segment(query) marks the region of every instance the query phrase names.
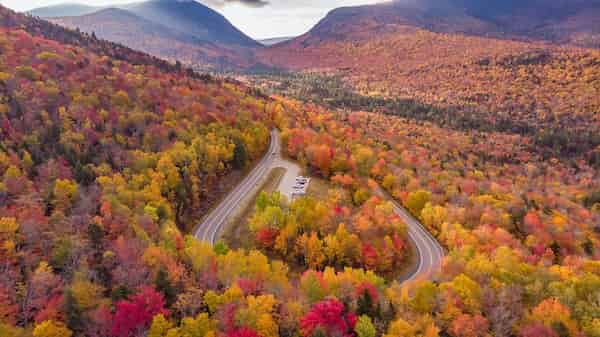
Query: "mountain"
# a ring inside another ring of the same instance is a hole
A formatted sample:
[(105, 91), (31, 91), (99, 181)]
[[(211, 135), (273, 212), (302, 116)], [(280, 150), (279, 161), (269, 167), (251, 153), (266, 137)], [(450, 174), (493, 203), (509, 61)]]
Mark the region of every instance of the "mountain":
[(97, 37), (122, 44), (174, 62), (178, 61), (202, 70), (226, 70), (252, 67), (255, 63), (252, 50), (263, 46), (235, 28), (225, 17), (206, 6), (194, 1), (160, 0), (151, 0), (146, 2), (126, 4), (113, 8), (98, 8), (90, 13), (74, 16), (68, 14), (72, 5), (55, 6), (50, 10), (35, 9), (32, 13), (51, 12), (55, 15), (65, 10), (61, 16), (49, 18), (52, 22), (74, 29), (78, 29), (89, 34), (94, 33)]
[[(118, 41), (126, 45), (138, 42), (140, 36), (143, 35), (155, 39), (166, 39), (175, 41), (182, 40), (180, 41), (194, 42), (193, 38), (183, 33), (175, 32), (160, 24), (147, 20), (136, 15), (131, 12), (117, 8), (107, 8), (89, 14), (78, 16), (69, 16), (54, 18), (51, 21), (72, 28), (79, 28), (90, 33), (94, 32), (97, 37), (112, 41)], [(144, 43), (150, 42), (150, 40), (139, 42)]]
[(342, 40), (364, 40), (382, 34), (393, 32), (400, 27), (407, 26), (417, 27), (433, 31), (439, 31), (455, 33), (469, 33), (474, 34), (484, 31), (497, 31), (496, 25), (468, 15), (461, 9), (449, 7), (428, 7), (421, 3), (412, 5), (396, 2), (387, 2), (381, 4), (350, 7), (343, 7), (332, 10), (326, 17), (319, 22), (307, 33), (291, 41), (291, 43), (300, 43), (304, 46), (317, 44), (323, 41)]
[(353, 39), (351, 40), (367, 39), (377, 34), (393, 32), (398, 26), (410, 26), (435, 32), (446, 33), (461, 33), (470, 35), (527, 40), (543, 40), (558, 43), (567, 43), (587, 47), (600, 47), (600, 0), (552, 0), (548, 1), (536, 0), (513, 1), (495, 0), (482, 2), (473, 0), (397, 0), (380, 4), (339, 8), (332, 11), (310, 31), (295, 40), (305, 46), (327, 40)]
[(490, 1), (484, 2), (473, 0), (450, 0), (458, 7), (464, 8), (467, 14), (495, 24), (505, 32), (513, 36), (544, 40), (559, 43), (567, 43), (587, 47), (600, 48), (600, 0), (526, 0)]
[(116, 8), (107, 8), (90, 14), (79, 16), (52, 18), (52, 21), (63, 26), (75, 29), (79, 29), (90, 34), (93, 34), (99, 38), (124, 44), (130, 47), (174, 62), (178, 61), (199, 69), (226, 68), (238, 66), (245, 63), (249, 53), (242, 47), (236, 46), (232, 47), (200, 39), (192, 35), (169, 28), (159, 23), (145, 19), (127, 10)]
[(173, 30), (190, 35), (199, 40), (207, 41), (229, 45), (234, 45), (246, 47), (257, 47), (261, 45), (249, 37), (235, 27), (223, 16), (215, 11), (204, 5), (192, 0), (151, 0), (146, 2), (131, 4), (122, 7), (141, 17), (154, 22), (159, 23)]
[(49, 18), (67, 16), (77, 16), (92, 13), (102, 8), (100, 7), (90, 6), (81, 4), (73, 3), (66, 3), (63, 4), (41, 7), (32, 10), (28, 12), (29, 14), (43, 18)]
[[(204, 245), (181, 230), (187, 226), (192, 227), (206, 211), (243, 173), (237, 168), (256, 160), (267, 150), (272, 113), (267, 108), (268, 100), (249, 94), (247, 88), (238, 84), (202, 80), (177, 69), (171, 71), (159, 61), (143, 64), (128, 60), (153, 60), (150, 56), (11, 11), (0, 5), (0, 228), (0, 248), (16, 242), (9, 256), (1, 249), (3, 275), (0, 279), (0, 336), (122, 336), (145, 335), (155, 313), (145, 310), (149, 298), (156, 299), (162, 313), (175, 312), (176, 292), (168, 306), (162, 294), (153, 290), (155, 277), (142, 257), (159, 245), (180, 242), (181, 248)], [(83, 303), (78, 299), (66, 299), (69, 289), (83, 285), (83, 294), (91, 292), (94, 303), (80, 324), (65, 323), (69, 311), (63, 303)], [(150, 312), (142, 321), (132, 319), (126, 308), (112, 318), (112, 306), (123, 304), (122, 298), (111, 298), (109, 293), (125, 284), (138, 294), (140, 312)], [(159, 256), (167, 258), (179, 271), (169, 271), (169, 277), (191, 280), (197, 276), (182, 256), (170, 259), (171, 248), (157, 251)], [(15, 289), (21, 282), (36, 295), (29, 296), (35, 304), (17, 308), (22, 296)], [(197, 290), (193, 283), (201, 283), (199, 279), (179, 284), (180, 293)], [(113, 249), (115, 266), (99, 271)], [(213, 324), (207, 317), (183, 328), (198, 330), (198, 324)], [(268, 274), (257, 272), (250, 282), (258, 282)], [(256, 265), (256, 255), (251, 255), (246, 265)], [(183, 336), (183, 331), (172, 329), (171, 336)], [(196, 312), (182, 315), (193, 321)], [(97, 308), (102, 318), (92, 317)], [(216, 254), (202, 255), (216, 260)], [(55, 259), (60, 251), (67, 253)], [(223, 267), (218, 273), (227, 273)]]

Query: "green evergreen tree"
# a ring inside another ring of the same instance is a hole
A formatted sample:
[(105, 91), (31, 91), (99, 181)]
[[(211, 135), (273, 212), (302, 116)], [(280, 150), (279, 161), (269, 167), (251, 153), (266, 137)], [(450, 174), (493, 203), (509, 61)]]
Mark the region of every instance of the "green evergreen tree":
[(360, 315), (367, 315), (372, 316), (373, 312), (373, 306), (374, 308), (372, 296), (369, 291), (366, 290), (362, 292), (357, 301), (358, 308), (357, 309), (357, 314)]
[(241, 140), (236, 138), (234, 141), (235, 144), (233, 162), (233, 167), (236, 169), (243, 169), (246, 165), (248, 158), (246, 148), (244, 144)]
[(82, 327), (82, 313), (80, 308), (70, 289), (65, 292), (64, 303), (65, 320), (68, 328), (75, 332), (81, 331)]
[(132, 293), (130, 289), (126, 286), (124, 285), (120, 285), (114, 288), (113, 288), (111, 292), (111, 296), (112, 302), (117, 302), (121, 300), (127, 299), (130, 294)]
[(175, 302), (177, 294), (177, 290), (173, 286), (168, 278), (168, 275), (165, 269), (161, 267), (158, 272), (155, 281), (155, 286), (156, 290), (162, 293), (168, 306), (169, 306)]

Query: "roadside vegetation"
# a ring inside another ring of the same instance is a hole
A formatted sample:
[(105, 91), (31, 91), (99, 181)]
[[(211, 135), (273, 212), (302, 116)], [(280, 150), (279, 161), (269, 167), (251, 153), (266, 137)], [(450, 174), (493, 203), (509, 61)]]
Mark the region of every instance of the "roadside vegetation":
[(270, 194), (276, 191), (286, 171), (284, 168), (274, 168), (263, 182), (262, 186), (256, 190), (256, 193), (243, 204), (239, 206), (239, 210), (237, 214), (233, 215), (226, 226), (224, 232), (222, 235), (222, 241), (233, 249), (245, 249), (247, 250), (256, 248), (248, 225), (249, 220), (256, 211), (256, 198), (262, 193), (266, 193)]

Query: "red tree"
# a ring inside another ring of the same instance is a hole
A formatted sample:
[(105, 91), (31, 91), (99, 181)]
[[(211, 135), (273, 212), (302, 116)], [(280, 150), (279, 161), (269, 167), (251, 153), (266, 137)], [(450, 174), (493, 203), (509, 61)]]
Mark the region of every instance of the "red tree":
[(376, 303), (378, 300), (378, 294), (377, 290), (373, 284), (367, 281), (363, 282), (357, 286), (356, 291), (357, 297), (363, 296), (365, 292), (368, 292), (371, 298), (373, 303)]
[(368, 269), (372, 270), (376, 268), (377, 264), (378, 256), (377, 252), (374, 247), (370, 244), (366, 243), (364, 243), (362, 247), (362, 253), (364, 266)]
[(140, 292), (129, 300), (124, 300), (117, 302), (112, 328), (112, 334), (117, 337), (128, 337), (148, 328), (154, 316), (158, 314), (168, 315), (168, 311), (164, 308), (165, 302), (163, 295), (157, 292), (152, 288), (148, 286), (143, 288)]
[(462, 314), (457, 317), (452, 323), (450, 327), (450, 335), (457, 337), (482, 337), (486, 335), (489, 325), (487, 319), (480, 315), (474, 315)]
[(302, 333), (305, 337), (311, 336), (316, 329), (319, 328), (325, 331), (328, 336), (344, 336), (348, 337), (353, 336), (353, 330), (356, 323), (356, 316), (350, 312), (346, 312), (343, 304), (335, 299), (329, 299), (316, 303), (308, 313), (300, 319), (300, 326)]
[(262, 246), (267, 249), (272, 248), (278, 235), (279, 235), (279, 231), (278, 229), (270, 228), (264, 228), (260, 230), (259, 230), (257, 234), (256, 235), (256, 239), (258, 243)]

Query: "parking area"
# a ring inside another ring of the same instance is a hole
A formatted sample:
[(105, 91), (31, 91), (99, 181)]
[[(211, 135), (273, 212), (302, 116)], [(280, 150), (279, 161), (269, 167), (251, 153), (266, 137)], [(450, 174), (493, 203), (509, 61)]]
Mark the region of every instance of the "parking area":
[(290, 161), (279, 159), (274, 167), (281, 167), (287, 170), (286, 171), (280, 182), (278, 189), (281, 194), (286, 196), (287, 200), (292, 200), (292, 196), (295, 191), (294, 187), (296, 184), (296, 179), (301, 173), (301, 168), (296, 164)]
[(300, 197), (306, 195), (307, 190), (310, 180), (310, 178), (301, 176), (297, 176), (295, 179), (295, 183), (292, 187), (291, 199), (293, 200), (296, 197)]

